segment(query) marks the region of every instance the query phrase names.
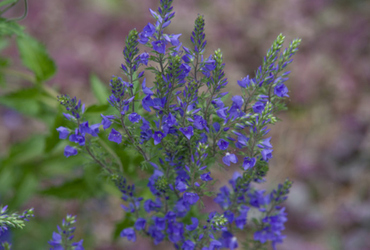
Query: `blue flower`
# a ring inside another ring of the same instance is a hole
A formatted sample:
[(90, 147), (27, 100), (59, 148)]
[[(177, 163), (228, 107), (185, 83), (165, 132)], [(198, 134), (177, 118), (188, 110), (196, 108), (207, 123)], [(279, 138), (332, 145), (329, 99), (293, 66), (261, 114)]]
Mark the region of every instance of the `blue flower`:
[(157, 41), (153, 41), (152, 43), (153, 49), (154, 50), (159, 53), (164, 54), (165, 54), (166, 46), (166, 45), (165, 41), (161, 40)]
[(146, 220), (143, 218), (138, 218), (135, 223), (135, 229), (139, 231), (144, 229), (146, 224)]
[(265, 102), (261, 102), (259, 101), (255, 103), (252, 108), (254, 109), (252, 110), (256, 113), (262, 113), (262, 112), (265, 108)]
[(166, 227), (166, 222), (165, 218), (158, 217), (154, 217), (154, 223), (155, 227), (159, 230), (164, 230)]
[(112, 128), (111, 132), (108, 137), (108, 140), (115, 142), (118, 144), (120, 144), (122, 140), (122, 136), (119, 132)]
[(135, 113), (131, 113), (128, 117), (128, 118), (132, 123), (136, 123), (140, 121), (141, 120), (141, 116), (138, 114), (134, 112)]
[(148, 23), (144, 28), (142, 32), (139, 35), (138, 43), (139, 42), (143, 44), (146, 44), (151, 36), (155, 33), (156, 30), (154, 25), (150, 23)]
[(191, 219), (192, 223), (191, 225), (187, 225), (186, 228), (188, 231), (192, 231), (196, 229), (197, 228), (199, 224), (199, 220), (197, 218), (193, 217)]
[(205, 173), (200, 176), (203, 181), (210, 181), (214, 179), (212, 177), (211, 179), (210, 172), (206, 173)]
[(154, 143), (156, 145), (160, 143), (164, 137), (164, 134), (160, 131), (155, 131), (153, 135)]
[(127, 228), (121, 231), (123, 232), (120, 233), (120, 237), (127, 237), (128, 240), (131, 241), (135, 242), (136, 240), (136, 234), (133, 228)]
[(230, 166), (230, 162), (235, 163), (239, 162), (238, 161), (237, 158), (235, 154), (231, 154), (227, 152), (225, 156), (222, 159), (223, 163), (227, 165), (228, 166)]
[(182, 248), (184, 250), (194, 250), (195, 247), (195, 243), (189, 240), (186, 240), (183, 245)]
[(185, 202), (190, 205), (194, 205), (199, 199), (199, 198), (198, 194), (194, 193), (186, 192), (186, 194), (185, 192), (183, 196), (184, 202)]
[(242, 167), (243, 167), (244, 170), (246, 170), (254, 167), (256, 163), (256, 159), (255, 158), (245, 157), (243, 163)]
[(217, 144), (221, 150), (226, 150), (228, 148), (229, 142), (225, 141), (224, 139), (220, 139)]
[(274, 89), (274, 92), (277, 96), (282, 97), (289, 97), (289, 95), (287, 94), (289, 91), (287, 87), (282, 83), (281, 83), (277, 85), (276, 85)]
[(226, 210), (231, 204), (230, 196), (230, 192), (228, 188), (226, 186), (222, 186), (224, 187), (220, 188), (220, 193), (218, 193), (216, 199), (215, 197), (214, 201), (219, 204), (222, 209)]
[(59, 132), (59, 139), (66, 139), (68, 136), (70, 132), (69, 131), (67, 128), (60, 126), (62, 127), (58, 127), (56, 130)]
[(191, 126), (187, 126), (189, 127), (180, 128), (179, 130), (184, 134), (186, 138), (190, 140), (190, 139), (194, 134), (193, 127)]
[(243, 80), (238, 80), (237, 82), (240, 87), (245, 88), (250, 85), (249, 74), (248, 76), (242, 79)]
[(75, 150), (75, 148), (68, 145), (67, 145), (64, 150), (64, 155), (68, 158), (70, 156), (78, 155), (77, 154), (78, 152), (76, 148)]
[(101, 125), (102, 125), (104, 130), (109, 128), (110, 127), (112, 123), (109, 118), (111, 116), (105, 116), (102, 114), (101, 113), (102, 120)]
[(262, 157), (263, 160), (267, 162), (268, 162), (269, 159), (272, 158), (272, 154), (273, 150), (271, 149), (265, 149), (261, 151)]

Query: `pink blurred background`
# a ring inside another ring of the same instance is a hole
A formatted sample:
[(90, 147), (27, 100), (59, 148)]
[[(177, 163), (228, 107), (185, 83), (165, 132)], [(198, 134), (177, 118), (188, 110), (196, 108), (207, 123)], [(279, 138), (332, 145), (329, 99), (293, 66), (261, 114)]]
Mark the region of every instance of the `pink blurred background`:
[[(370, 84), (370, 0), (310, 0), (282, 0), (278, 1), (256, 0), (194, 0), (180, 1), (174, 0), (176, 14), (168, 33), (182, 33), (181, 40), (184, 45), (189, 44), (189, 36), (198, 13), (204, 15), (206, 22), (207, 54), (221, 47), (226, 65), (225, 72), (229, 80), (228, 90), (235, 95), (240, 91), (236, 81), (257, 69), (270, 45), (280, 32), (286, 36), (286, 47), (293, 38), (302, 38), (302, 44), (290, 67), (291, 77), (287, 84), (290, 90), (289, 110), (279, 116), (283, 120), (271, 129), (274, 157), (271, 162), (267, 189), (271, 189), (287, 177), (295, 182), (286, 205), (289, 215), (285, 233), (288, 237), (277, 249), (325, 250), (330, 249), (362, 250), (370, 249)], [(29, 1), (29, 16), (19, 24), (26, 26), (29, 33), (44, 43), (58, 66), (58, 74), (47, 83), (57, 88), (60, 92), (78, 96), (86, 103), (91, 104), (95, 102), (89, 86), (89, 75), (94, 72), (107, 84), (112, 75), (119, 75), (125, 36), (134, 26), (140, 31), (151, 19), (149, 8), (156, 9), (159, 1), (155, 0), (62, 0)], [(94, 228), (96, 249), (152, 249), (152, 244), (143, 241), (140, 245), (133, 245), (123, 240), (112, 244), (110, 238), (113, 222), (123, 217), (120, 208), (97, 214)], [(0, 136), (7, 143), (0, 148), (6, 151), (6, 146), (20, 139), (16, 135), (43, 130), (37, 122), (33, 122), (27, 129), (19, 122), (19, 126), (9, 127), (7, 131), (2, 130)], [(220, 174), (220, 184), (232, 176), (233, 169)], [(112, 198), (108, 205), (119, 207), (120, 201)], [(18, 6), (11, 14), (22, 13), (22, 6)], [(165, 248), (161, 245), (154, 249)], [(27, 118), (17, 117), (22, 121)], [(112, 211), (120, 211), (116, 215)]]

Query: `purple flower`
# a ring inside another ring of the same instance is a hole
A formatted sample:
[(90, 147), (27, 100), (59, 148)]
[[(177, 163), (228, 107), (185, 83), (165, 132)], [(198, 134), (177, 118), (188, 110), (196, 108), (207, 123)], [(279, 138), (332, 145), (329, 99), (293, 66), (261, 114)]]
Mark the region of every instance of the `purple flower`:
[(289, 97), (289, 95), (287, 94), (289, 91), (287, 87), (282, 83), (281, 83), (277, 85), (276, 85), (274, 89), (274, 92), (277, 96), (282, 97)]
[(230, 166), (230, 162), (234, 163), (238, 163), (236, 162), (238, 161), (236, 156), (235, 154), (231, 154), (227, 152), (225, 156), (222, 159), (223, 163), (229, 166)]
[(142, 32), (139, 35), (138, 43), (139, 41), (142, 44), (146, 44), (151, 36), (154, 34), (156, 30), (154, 25), (150, 23), (148, 23), (144, 28)]
[(141, 116), (138, 114), (134, 112), (135, 113), (131, 113), (128, 117), (128, 118), (132, 123), (136, 123), (140, 121), (141, 120)]
[(258, 147), (266, 149), (271, 149), (272, 147), (271, 142), (270, 144), (271, 137), (267, 138), (262, 140), (262, 144), (259, 144)]
[(235, 222), (236, 226), (240, 229), (243, 229), (246, 224), (247, 220), (246, 215), (247, 214), (243, 213), (241, 215), (235, 218)]
[(252, 106), (254, 107), (252, 107), (254, 112), (257, 113), (262, 113), (262, 112), (265, 108), (265, 102), (259, 102), (261, 101), (257, 102)]
[(186, 137), (186, 138), (190, 140), (191, 136), (195, 135), (194, 134), (193, 128), (192, 126), (188, 126), (188, 127), (181, 128), (179, 129)]
[(206, 121), (202, 117), (198, 115), (194, 115), (194, 127), (197, 129), (201, 130), (205, 128), (206, 130), (207, 132), (208, 130)]
[(182, 192), (186, 191), (188, 186), (187, 186), (186, 182), (184, 182), (180, 180), (176, 180), (176, 184), (174, 185), (176, 185), (176, 189), (181, 192)]
[(156, 229), (156, 227), (155, 226), (152, 226), (149, 228), (149, 232), (148, 232), (151, 237), (154, 238), (154, 244), (156, 245), (160, 243), (165, 237), (165, 236), (160, 230)]
[(233, 102), (232, 106), (238, 109), (241, 109), (242, 105), (243, 105), (244, 101), (243, 97), (242, 97), (238, 95), (234, 96), (231, 99)]
[(164, 54), (165, 54), (166, 46), (166, 45), (165, 41), (161, 40), (157, 41), (153, 41), (152, 43), (153, 49), (154, 50), (159, 53)]
[(70, 132), (69, 131), (67, 128), (60, 126), (62, 127), (58, 127), (56, 130), (59, 132), (59, 139), (66, 139), (68, 136)]
[(188, 231), (192, 231), (196, 229), (198, 227), (199, 221), (197, 218), (193, 217), (191, 219), (192, 223), (191, 225), (187, 225), (186, 228)]
[(101, 113), (102, 120), (101, 125), (102, 125), (104, 130), (110, 127), (112, 123), (109, 118), (109, 116), (105, 116), (102, 114)]
[(143, 218), (138, 218), (135, 223), (135, 229), (139, 231), (139, 230), (143, 230), (144, 229), (146, 224), (146, 220)]
[(267, 162), (268, 162), (269, 159), (272, 158), (272, 154), (273, 150), (271, 149), (265, 149), (261, 151), (262, 157), (263, 160)]
[(195, 243), (189, 240), (186, 240), (182, 246), (182, 249), (185, 250), (194, 250), (195, 248)]
[(244, 170), (246, 170), (254, 167), (256, 163), (256, 159), (255, 158), (245, 157), (243, 163), (242, 167), (243, 167)]
[(179, 42), (178, 38), (182, 35), (180, 34), (178, 34), (174, 35), (174, 34), (169, 36), (165, 34), (164, 37), (166, 41), (171, 43), (174, 46), (178, 46), (180, 42)]
[(158, 217), (154, 217), (154, 223), (155, 227), (159, 230), (164, 230), (166, 227), (166, 222), (165, 218)]
[(155, 131), (153, 135), (154, 143), (156, 145), (160, 143), (164, 137), (164, 134), (160, 131)]
[(76, 148), (75, 150), (75, 148), (68, 145), (65, 147), (64, 154), (67, 158), (70, 156), (78, 155), (77, 154), (78, 152)]
[(200, 176), (203, 181), (210, 181), (214, 179), (212, 177), (211, 179), (210, 172), (206, 173), (205, 173)]
[(220, 139), (217, 144), (221, 150), (226, 150), (228, 148), (229, 142), (225, 141), (224, 139)]
[(185, 194), (184, 192), (183, 199), (184, 197), (184, 202), (185, 202), (190, 205), (192, 205), (196, 203), (199, 199), (199, 198), (198, 194), (194, 193), (186, 192)]
[(234, 250), (234, 249), (238, 248), (237, 238), (234, 235), (227, 231), (224, 231), (222, 234), (222, 240), (223, 246), (229, 248), (230, 250)]
[(136, 240), (136, 234), (133, 228), (128, 228), (124, 229), (120, 234), (120, 237), (127, 237), (128, 240), (131, 241), (135, 242)]
[(215, 197), (214, 201), (219, 204), (222, 209), (226, 210), (231, 204), (230, 197), (230, 193), (229, 189), (225, 186), (224, 185), (221, 189), (220, 187), (220, 193), (218, 193), (216, 199)]
[(112, 128), (111, 132), (108, 137), (108, 140), (115, 142), (118, 144), (120, 144), (122, 140), (122, 136), (119, 132)]
[(248, 76), (239, 81), (239, 79), (237, 82), (240, 87), (245, 88), (250, 85), (249, 74)]

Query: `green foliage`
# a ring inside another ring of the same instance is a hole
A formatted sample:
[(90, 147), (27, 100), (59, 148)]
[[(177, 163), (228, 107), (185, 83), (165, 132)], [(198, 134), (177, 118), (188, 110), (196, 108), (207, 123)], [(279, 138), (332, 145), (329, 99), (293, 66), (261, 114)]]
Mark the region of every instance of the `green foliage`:
[(91, 74), (90, 77), (90, 82), (92, 91), (99, 104), (104, 105), (102, 104), (107, 104), (107, 98), (109, 95), (108, 89), (107, 88), (103, 83), (95, 74)]
[(36, 80), (38, 83), (43, 82), (51, 78), (56, 72), (56, 66), (53, 60), (49, 56), (44, 46), (39, 42), (33, 38), (27, 35), (22, 36), (17, 36), (17, 43), (20, 54), (21, 59), (23, 64), (35, 74)]

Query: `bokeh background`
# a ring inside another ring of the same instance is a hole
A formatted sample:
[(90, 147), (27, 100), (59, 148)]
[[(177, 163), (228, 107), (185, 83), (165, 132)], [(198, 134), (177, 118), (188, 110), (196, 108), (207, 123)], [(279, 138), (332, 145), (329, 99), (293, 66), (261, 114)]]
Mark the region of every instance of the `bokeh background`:
[[(259, 0), (175, 0), (173, 5), (176, 13), (168, 33), (182, 33), (181, 40), (184, 45), (188, 44), (194, 21), (198, 14), (204, 15), (206, 20), (207, 54), (221, 47), (226, 65), (225, 71), (229, 81), (228, 89), (235, 95), (240, 91), (236, 81), (247, 75), (253, 75), (274, 39), (282, 32), (286, 37), (286, 47), (293, 38), (302, 38), (302, 44), (290, 67), (291, 77), (287, 84), (290, 90), (289, 110), (279, 115), (282, 121), (273, 127), (271, 132), (274, 149), (274, 157), (271, 162), (267, 190), (271, 189), (288, 177), (295, 182), (286, 205), (289, 216), (285, 232), (287, 238), (277, 249), (327, 250), (331, 249), (362, 250), (370, 249), (370, 31), (370, 0), (281, 0), (277, 1)], [(90, 87), (90, 77), (93, 72), (107, 85), (112, 75), (119, 75), (125, 36), (134, 26), (140, 31), (151, 19), (149, 8), (156, 9), (159, 0), (38, 0), (29, 2), (29, 15), (19, 23), (26, 27), (26, 31), (44, 44), (58, 67), (58, 73), (46, 84), (62, 93), (77, 96), (89, 105), (96, 103)], [(143, 239), (137, 246), (121, 239), (113, 241), (111, 236), (116, 225), (123, 217), (119, 196), (105, 191), (82, 201), (44, 195), (36, 192), (14, 201), (14, 189), (7, 191), (2, 172), (3, 188), (0, 198), (4, 202), (11, 201), (15, 210), (34, 206), (37, 218), (22, 232), (14, 232), (16, 249), (47, 249), (44, 235), (50, 238), (51, 232), (66, 213), (79, 214), (77, 238), (84, 237), (86, 249), (165, 249), (163, 244), (157, 248)], [(0, 109), (0, 155), (5, 159), (15, 151), (10, 148), (38, 134), (48, 135), (45, 123), (2, 105)], [(58, 175), (65, 179), (81, 173), (80, 169), (85, 167), (82, 160), (75, 160), (66, 171), (66, 158), (54, 158), (59, 163), (48, 170), (47, 163), (32, 159), (27, 166), (32, 171), (42, 165), (44, 170), (36, 175), (53, 176), (53, 178), (34, 178), (29, 185), (35, 189), (62, 182)], [(10, 77), (6, 88), (1, 89), (1, 93), (29, 86), (27, 82), (16, 77)], [(15, 46), (9, 46), (3, 53), (12, 58), (12, 67), (22, 69)], [(219, 173), (220, 185), (231, 177), (234, 169)], [(21, 4), (6, 14), (13, 15), (21, 14), (23, 10)], [(37, 141), (27, 145), (22, 147), (37, 147)], [(15, 153), (22, 155), (21, 145)]]

